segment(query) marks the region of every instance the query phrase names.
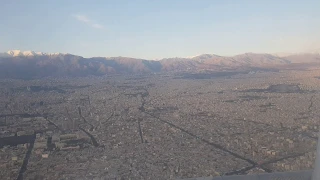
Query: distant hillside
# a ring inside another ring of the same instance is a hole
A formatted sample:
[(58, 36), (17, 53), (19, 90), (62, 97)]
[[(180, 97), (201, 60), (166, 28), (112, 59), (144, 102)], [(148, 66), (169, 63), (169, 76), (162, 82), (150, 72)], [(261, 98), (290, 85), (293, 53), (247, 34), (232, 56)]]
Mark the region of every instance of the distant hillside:
[(69, 76), (74, 77), (79, 76), (115, 74), (153, 73), (158, 72), (196, 71), (205, 70), (215, 71), (226, 70), (235, 70), (252, 68), (275, 67), (281, 65), (285, 65), (298, 62), (320, 62), (320, 54), (313, 54), (293, 55), (285, 57), (280, 57), (269, 54), (261, 54), (247, 53), (230, 57), (226, 57), (209, 54), (205, 54), (190, 58), (170, 58), (157, 61), (124, 57), (104, 57), (82, 58), (84, 57), (69, 54), (55, 53), (46, 53), (30, 51), (23, 52), (18, 50), (15, 50), (0, 54), (0, 78), (36, 78), (52, 76), (54, 77), (65, 76)]
[(315, 62), (320, 62), (320, 54), (316, 53), (311, 53), (313, 54), (309, 53), (306, 53), (302, 54), (296, 54), (283, 57), (293, 63), (298, 63)]

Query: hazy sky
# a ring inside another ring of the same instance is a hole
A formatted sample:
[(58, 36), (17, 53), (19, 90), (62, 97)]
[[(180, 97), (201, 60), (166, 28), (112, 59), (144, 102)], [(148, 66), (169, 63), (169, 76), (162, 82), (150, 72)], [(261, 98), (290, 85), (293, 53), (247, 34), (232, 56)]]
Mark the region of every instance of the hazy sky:
[(97, 56), (126, 56), (152, 59), (168, 57), (186, 57), (206, 53), (222, 55), (233, 55), (248, 52), (264, 52), (268, 53), (281, 52), (302, 52), (320, 49), (320, 0), (314, 0), (99, 0), (0, 0), (0, 52), (16, 49), (49, 52), (57, 52), (70, 53), (86, 57)]

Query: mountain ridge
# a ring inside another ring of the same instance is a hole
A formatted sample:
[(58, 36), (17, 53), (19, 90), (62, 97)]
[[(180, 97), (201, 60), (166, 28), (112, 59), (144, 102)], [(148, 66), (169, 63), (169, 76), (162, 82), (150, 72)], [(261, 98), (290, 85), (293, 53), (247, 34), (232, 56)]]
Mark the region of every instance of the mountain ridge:
[[(210, 54), (206, 53), (188, 57), (175, 57), (165, 58), (155, 59), (139, 58), (135, 58), (123, 56), (113, 56), (109, 57), (99, 56), (89, 57), (86, 59), (95, 58), (105, 58), (107, 59), (116, 58), (139, 59), (153, 61), (158, 61), (171, 59), (170, 60), (178, 59), (182, 60), (183, 59), (195, 60), (199, 59), (218, 58), (229, 58), (244, 55), (253, 55), (257, 54), (262, 55), (268, 55), (281, 58), (285, 58), (286, 57), (300, 55), (298, 56), (305, 55), (320, 55), (320, 50), (316, 50), (309, 52), (289, 53), (282, 52), (276, 53), (258, 53), (248, 52), (231, 56), (222, 56), (215, 54)], [(30, 56), (28, 57), (35, 56), (42, 56), (69, 55), (77, 56), (85, 58), (83, 56), (67, 53), (62, 53), (58, 52), (54, 53), (41, 52), (37, 51), (33, 51), (29, 50), (25, 51), (14, 49), (16, 50), (10, 50), (6, 52), (0, 53), (0, 57), (25, 57)]]
[(254, 68), (270, 68), (283, 67), (295, 63), (313, 62), (320, 63), (320, 54), (305, 54), (293, 55), (285, 57), (279, 57), (271, 54), (263, 53), (246, 53), (233, 56), (221, 56), (213, 54), (204, 54), (188, 58), (166, 58), (159, 60), (151, 60), (127, 57), (98, 57), (84, 58), (84, 57), (71, 54), (57, 53), (46, 53), (30, 51), (23, 51), (15, 50), (0, 54), (0, 78), (38, 78), (51, 76), (55, 77), (62, 76), (69, 76), (74, 77), (81, 76), (96, 75), (96, 76), (112, 74), (126, 74), (147, 73), (170, 72), (175, 72), (188, 71), (192, 72), (207, 71), (229, 71), (248, 70)]
[(53, 55), (66, 55), (63, 53), (49, 53), (39, 52), (31, 51), (27, 50), (29, 51), (13, 50), (9, 50), (9, 51), (2, 53), (2, 56), (12, 57), (21, 56), (38, 56)]

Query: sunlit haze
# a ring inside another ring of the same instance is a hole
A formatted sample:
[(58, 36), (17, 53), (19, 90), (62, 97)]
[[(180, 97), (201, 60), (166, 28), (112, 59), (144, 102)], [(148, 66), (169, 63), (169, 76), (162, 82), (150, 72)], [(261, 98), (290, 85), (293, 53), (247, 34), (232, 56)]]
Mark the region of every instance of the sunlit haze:
[(141, 0), (104, 0), (96, 1), (74, 0), (57, 0), (53, 1), (35, 0), (3, 0), (0, 6), (0, 52), (16, 49), (37, 51), (53, 53), (57, 52), (74, 54), (86, 57), (101, 56), (105, 57), (120, 56), (151, 59), (156, 59), (170, 57), (187, 57), (205, 53), (229, 56), (247, 52), (264, 53), (291, 53), (316, 51), (320, 49), (320, 0), (284, 0), (280, 1), (272, 0), (265, 1), (247, 0), (240, 1), (228, 0), (163, 0), (159, 1)]

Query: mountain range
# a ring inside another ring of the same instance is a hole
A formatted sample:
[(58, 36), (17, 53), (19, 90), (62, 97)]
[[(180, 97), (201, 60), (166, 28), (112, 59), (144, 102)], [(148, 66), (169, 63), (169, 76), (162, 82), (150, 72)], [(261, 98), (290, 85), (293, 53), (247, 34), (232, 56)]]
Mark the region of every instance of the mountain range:
[(99, 57), (85, 58), (77, 55), (58, 53), (48, 53), (29, 51), (12, 50), (4, 53), (0, 53), (0, 78), (24, 78), (28, 79), (46, 77), (51, 76), (55, 77), (68, 76), (75, 77), (79, 76), (115, 74), (128, 74), (147, 73), (170, 72), (183, 72), (187, 71), (191, 72), (208, 71), (231, 71), (248, 70), (256, 68), (273, 68), (286, 67), (294, 64), (301, 63), (305, 64), (312, 63), (320, 63), (320, 53), (307, 53), (291, 54), (284, 56), (268, 54), (248, 53), (232, 56), (220, 56), (212, 54), (203, 54), (198, 56), (187, 58), (169, 58), (158, 60), (152, 60), (123, 57)]

